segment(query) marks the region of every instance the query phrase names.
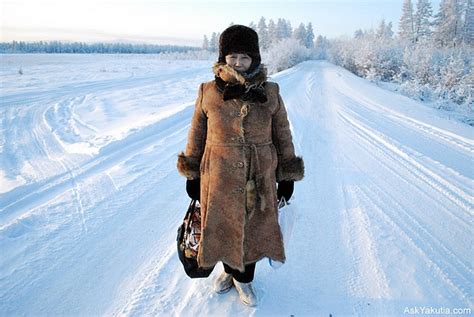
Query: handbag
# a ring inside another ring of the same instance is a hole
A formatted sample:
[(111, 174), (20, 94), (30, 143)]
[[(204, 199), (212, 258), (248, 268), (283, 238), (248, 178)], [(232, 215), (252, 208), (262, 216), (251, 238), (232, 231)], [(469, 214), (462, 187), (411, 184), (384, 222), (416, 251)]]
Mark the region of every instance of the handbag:
[[(280, 228), (282, 235), (284, 247), (286, 248), (288, 247), (296, 219), (297, 218), (296, 209), (293, 204), (292, 204), (283, 197), (278, 203), (278, 220)], [(282, 262), (274, 261), (271, 259), (269, 259), (269, 263), (272, 268), (276, 269), (280, 268), (283, 264)]]
[(213, 270), (214, 267), (207, 269), (199, 267), (197, 260), (197, 256), (199, 251), (199, 245), (201, 234), (201, 220), (200, 205), (197, 200), (192, 200), (190, 203), (182, 224), (178, 227), (177, 234), (177, 249), (179, 258), (187, 275), (191, 278), (205, 278), (209, 276)]

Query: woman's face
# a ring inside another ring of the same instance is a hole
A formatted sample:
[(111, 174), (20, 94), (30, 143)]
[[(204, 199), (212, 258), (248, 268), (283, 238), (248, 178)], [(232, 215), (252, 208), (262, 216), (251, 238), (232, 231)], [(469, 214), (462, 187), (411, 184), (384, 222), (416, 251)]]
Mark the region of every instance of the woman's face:
[(234, 53), (226, 55), (225, 60), (226, 58), (226, 64), (241, 72), (244, 72), (248, 70), (252, 62), (252, 58), (246, 54), (242, 53)]

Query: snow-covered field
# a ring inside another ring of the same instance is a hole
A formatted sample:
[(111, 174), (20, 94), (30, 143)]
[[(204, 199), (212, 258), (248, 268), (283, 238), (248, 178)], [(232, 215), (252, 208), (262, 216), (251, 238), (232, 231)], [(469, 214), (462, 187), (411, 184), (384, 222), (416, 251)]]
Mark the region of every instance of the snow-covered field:
[(176, 230), (189, 203), (184, 187), (185, 181), (176, 171), (176, 155), (184, 147), (199, 83), (212, 79), (211, 61), (159, 61), (152, 56), (90, 55), (2, 55), (0, 116), (0, 316), (24, 315), (275, 316), (401, 315), (424, 311), (452, 312), (456, 309), (473, 309), (473, 177), (474, 127), (445, 119), (439, 112), (407, 98), (382, 89), (327, 62), (305, 62), (271, 77), (279, 84), (288, 109), (297, 153), (305, 158), (306, 178), (296, 184), (294, 204), (300, 212), (287, 253), (287, 263), (277, 270), (270, 268), (267, 261), (258, 262), (255, 285), (261, 299), (258, 308), (242, 306), (234, 289), (226, 295), (212, 294), (212, 279), (223, 270), (219, 264), (209, 279), (191, 280), (186, 277), (175, 252)]

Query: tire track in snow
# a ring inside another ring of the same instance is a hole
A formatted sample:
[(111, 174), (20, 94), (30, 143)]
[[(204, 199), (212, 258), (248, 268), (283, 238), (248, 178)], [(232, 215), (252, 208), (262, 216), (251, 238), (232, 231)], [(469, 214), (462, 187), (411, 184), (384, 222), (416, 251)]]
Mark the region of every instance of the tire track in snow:
[[(403, 164), (396, 155), (387, 151), (384, 151), (382, 146), (375, 144), (365, 135), (359, 135), (356, 133), (359, 137), (370, 146), (374, 146), (372, 153), (379, 153), (389, 159), (395, 166), (385, 163), (385, 160), (379, 160), (378, 164), (384, 167), (387, 172), (400, 181), (404, 183), (407, 188), (413, 188), (420, 196), (418, 197), (420, 201), (432, 200), (436, 202), (436, 208), (441, 211), (450, 216), (450, 220), (457, 222), (456, 225), (465, 230), (470, 230), (470, 225), (469, 216), (466, 214), (460, 215), (453, 210), (452, 206), (446, 205), (446, 202), (440, 197), (434, 197), (431, 191), (426, 191), (426, 186), (431, 186), (425, 182), (420, 183), (420, 178), (417, 173), (414, 173), (411, 166)], [(414, 178), (410, 179), (404, 177), (396, 171), (404, 171)], [(363, 151), (367, 151), (367, 148), (360, 145), (359, 148)], [(417, 210), (414, 205), (412, 209)], [(396, 188), (392, 190), (396, 192)]]
[[(0, 107), (34, 104), (40, 104), (64, 98), (71, 98), (80, 95), (86, 95), (97, 92), (111, 91), (141, 87), (148, 85), (154, 85), (158, 82), (168, 79), (170, 75), (169, 73), (160, 74), (156, 74), (143, 76), (130, 76), (126, 78), (114, 79), (108, 79), (82, 83), (74, 83), (59, 87), (57, 87), (51, 90), (12, 94), (3, 96), (0, 100)], [(186, 69), (172, 72), (173, 77), (177, 80), (195, 72), (195, 68)]]
[(426, 124), (414, 118), (406, 116), (363, 95), (352, 87), (347, 84), (345, 80), (339, 80), (339, 85), (334, 86), (340, 94), (345, 96), (350, 99), (356, 101), (358, 105), (397, 121), (399, 124), (430, 136), (433, 141), (438, 142), (440, 138), (453, 147), (453, 149), (459, 150), (471, 156), (474, 152), (474, 140), (466, 138), (435, 126)]
[[(419, 162), (402, 149), (402, 145), (396, 146), (394, 141), (389, 139), (389, 137), (373, 130), (356, 119), (352, 119), (341, 111), (339, 112), (341, 119), (349, 125), (354, 127), (356, 132), (364, 139), (371, 143), (378, 144), (377, 148), (382, 149), (402, 165), (407, 172), (414, 174), (416, 178), (422, 179), (426, 185), (430, 186), (463, 210), (468, 216), (472, 216), (471, 211), (473, 207), (471, 196), (453, 183)], [(460, 217), (448, 208), (445, 209), (454, 217)], [(412, 149), (411, 151), (416, 151)]]
[[(343, 213), (344, 217), (342, 222), (344, 238), (343, 239), (348, 245), (352, 259), (350, 268), (351, 273), (347, 282), (349, 289), (348, 299), (352, 302), (352, 313), (356, 315), (363, 315), (369, 312), (372, 314), (376, 313), (377, 306), (370, 307), (370, 301), (388, 299), (392, 296), (385, 273), (381, 265), (377, 244), (372, 232), (372, 223), (358, 197), (356, 193), (357, 186), (355, 181), (350, 174), (338, 172), (335, 176), (340, 179), (343, 203), (344, 204)], [(344, 149), (340, 147), (341, 143), (337, 142), (337, 154), (334, 159), (335, 166), (343, 167), (347, 165), (347, 160), (345, 161)], [(386, 302), (385, 312), (390, 311), (391, 307), (386, 307), (390, 304)], [(345, 134), (342, 138), (348, 138)], [(338, 131), (339, 134), (344, 131)], [(337, 137), (341, 138), (341, 134)]]
[(87, 96), (82, 96), (64, 99), (59, 102), (54, 103), (54, 104), (44, 111), (44, 120), (50, 128), (50, 134), (54, 135), (59, 144), (63, 144), (64, 140), (69, 143), (75, 143), (75, 141), (81, 141), (79, 137), (81, 133), (80, 128), (95, 134), (99, 132), (99, 130), (93, 126), (81, 120), (75, 111), (76, 108), (82, 106), (87, 98)]
[[(427, 230), (408, 213), (405, 211), (409, 209), (385, 191), (377, 190), (370, 191), (366, 190), (361, 190), (357, 192), (364, 201), (369, 203), (370, 209), (375, 211), (380, 220), (394, 228), (403, 238), (406, 243), (416, 250), (426, 264), (426, 266), (443, 280), (458, 297), (464, 299), (471, 306), (470, 290), (459, 285), (468, 285), (473, 278), (472, 270), (463, 263)], [(386, 212), (389, 210), (393, 210), (393, 206), (398, 208), (390, 214)], [(438, 283), (435, 287), (439, 287)]]
[[(336, 67), (323, 65), (315, 71), (321, 71), (322, 76), (315, 93), (305, 86), (311, 67), (302, 67), (300, 76), (285, 80), (296, 82), (288, 85), (294, 91), (306, 92), (297, 97), (289, 91), (289, 113), (300, 119), (297, 123), (301, 134), (307, 135), (303, 155), (316, 164), (321, 164), (332, 172), (335, 181), (344, 180), (347, 187), (345, 201), (349, 210), (341, 219), (351, 219), (345, 223), (347, 244), (354, 256), (354, 271), (349, 259), (345, 258), (339, 261), (348, 264), (344, 275), (352, 293), (364, 294), (364, 286), (376, 282), (360, 273), (358, 267), (369, 267), (370, 259), (364, 265), (356, 261), (366, 249), (357, 245), (372, 235), (374, 245), (372, 250), (377, 258), (381, 275), (385, 277), (389, 293), (386, 301), (378, 301), (385, 306), (389, 304), (405, 304), (406, 296), (396, 294), (408, 285), (396, 285), (407, 275), (402, 271), (397, 271), (397, 262), (382, 255), (398, 252), (397, 246), (389, 245), (377, 227), (392, 229), (395, 233), (401, 230), (401, 243), (403, 256), (404, 244), (414, 257), (405, 263), (407, 271), (413, 270), (432, 282), (411, 283), (415, 289), (419, 287), (420, 293), (412, 293), (410, 299), (441, 300), (449, 304), (456, 303), (456, 297), (465, 303), (465, 295), (470, 286), (471, 269), (468, 259), (462, 248), (467, 252), (471, 249), (456, 242), (456, 237), (468, 241), (472, 221), (469, 178), (442, 164), (443, 160), (436, 161), (439, 157), (428, 151), (425, 156), (420, 155), (416, 142), (404, 142), (406, 137), (421, 138), (430, 142), (426, 146), (445, 155), (453, 154), (454, 158), (467, 158), (470, 152), (470, 144), (443, 129), (430, 130), (428, 124), (416, 127), (403, 125), (403, 114), (396, 119), (379, 109), (372, 113), (367, 111), (367, 107), (349, 93), (343, 94), (344, 87), (339, 87), (339, 77), (354, 76), (350, 74), (336, 77)], [(373, 188), (376, 198), (385, 199), (381, 192), (387, 192), (401, 205), (393, 205), (392, 200), (386, 201), (380, 211), (396, 217), (398, 226), (380, 220), (371, 203), (360, 193), (366, 190), (370, 193)], [(347, 154), (356, 161), (348, 161), (353, 166), (358, 166), (359, 179), (352, 179), (343, 173), (333, 173), (333, 166), (348, 166), (336, 160), (338, 156)], [(373, 313), (374, 306), (364, 307), (364, 299), (356, 296), (344, 296), (354, 308), (353, 314)], [(359, 214), (350, 216), (351, 204), (353, 200), (362, 207)], [(360, 223), (367, 225), (368, 236), (357, 236)], [(352, 121), (363, 125), (367, 133), (362, 132), (352, 125)], [(442, 230), (446, 227), (460, 230), (452, 234)], [(323, 208), (313, 206), (313, 200), (309, 209), (324, 212)], [(334, 266), (329, 272), (337, 275), (340, 269)], [(321, 155), (329, 155), (334, 162), (322, 159)], [(312, 108), (304, 102), (309, 94)], [(404, 212), (412, 217), (404, 222)], [(368, 217), (369, 223), (363, 222), (363, 215)], [(328, 234), (329, 225), (321, 229)], [(308, 174), (308, 176), (316, 179), (319, 175)], [(359, 92), (364, 93), (365, 88), (361, 85)], [(451, 162), (453, 167), (458, 167), (458, 162)], [(435, 291), (440, 286), (447, 291)], [(324, 256), (335, 254), (329, 250)], [(344, 121), (339, 112), (349, 119)], [(390, 261), (395, 268), (387, 267)], [(418, 226), (424, 226), (419, 234)], [(321, 96), (322, 102), (313, 95)], [(443, 133), (440, 140), (436, 135)], [(368, 177), (375, 182), (365, 181)], [(340, 139), (334, 141), (334, 134)], [(327, 178), (326, 183), (334, 181)], [(335, 147), (335, 152), (328, 151)], [(364, 285), (357, 284), (361, 280)], [(366, 120), (359, 120), (361, 116)], [(436, 223), (438, 219), (443, 223)]]
[[(176, 154), (172, 150), (184, 141), (182, 128), (166, 130), (166, 137), (159, 137), (151, 147), (135, 153), (131, 159), (127, 156), (125, 160), (132, 161), (139, 156), (139, 163), (148, 165), (143, 156), (152, 151), (152, 171), (143, 171), (141, 176), (121, 188), (119, 192), (109, 196), (104, 200), (90, 207), (94, 211), (90, 213), (90, 231), (86, 234), (74, 231), (74, 223), (61, 224), (53, 235), (45, 230), (37, 231), (41, 236), (42, 243), (37, 243), (35, 239), (20, 251), (23, 258), (32, 258), (32, 261), (25, 261), (26, 266), (20, 265), (12, 274), (21, 278), (10, 278), (15, 283), (9, 283), (6, 294), (17, 292), (23, 295), (25, 279), (31, 284), (27, 289), (38, 292), (38, 298), (44, 297), (44, 288), (70, 288), (74, 290), (61, 295), (65, 301), (73, 299), (74, 294), (83, 299), (99, 289), (103, 292), (104, 284), (115, 284), (117, 278), (122, 279), (135, 275), (133, 271), (121, 276), (110, 274), (109, 270), (123, 270), (144, 258), (135, 250), (128, 245), (148, 249), (152, 248), (154, 252), (159, 253), (163, 250), (160, 246), (150, 245), (149, 240), (157, 239), (145, 234), (139, 235), (136, 231), (150, 231), (150, 226), (157, 224), (150, 211), (155, 203), (157, 194), (171, 189), (176, 188), (174, 171), (169, 168), (176, 161)], [(161, 213), (170, 214), (165, 218), (172, 221), (161, 224), (159, 231), (154, 233), (166, 242), (170, 226), (174, 228), (172, 208)], [(24, 270), (28, 273), (31, 265), (37, 268), (49, 263), (32, 278), (25, 273), (16, 273)], [(123, 287), (108, 288), (102, 296), (107, 297)], [(107, 273), (97, 275), (92, 282), (89, 273), (98, 271)], [(135, 259), (125, 258), (121, 253), (137, 255)], [(172, 207), (176, 202), (172, 200), (165, 208)], [(143, 209), (143, 205), (149, 209), (139, 212), (135, 209)], [(92, 184), (100, 189), (104, 184)], [(40, 213), (42, 217), (50, 217), (47, 213)], [(62, 254), (61, 258), (54, 258), (57, 253)], [(104, 280), (107, 276), (112, 277), (112, 281)], [(50, 301), (58, 300), (57, 296), (47, 300)], [(140, 241), (149, 242), (139, 246)], [(88, 306), (97, 305), (87, 302)], [(143, 224), (143, 217), (148, 221)], [(35, 305), (42, 305), (36, 300)], [(157, 192), (156, 187), (163, 188)], [(165, 174), (162, 166), (166, 166)], [(55, 278), (50, 276), (56, 272)], [(86, 316), (91, 313), (81, 313)], [(53, 290), (51, 295), (56, 295)], [(75, 309), (81, 308), (74, 305)], [(57, 275), (58, 271), (63, 273)], [(113, 263), (113, 268), (109, 267)]]
[[(80, 190), (73, 169), (70, 167), (64, 154), (66, 152), (57, 136), (53, 131), (47, 120), (47, 113), (52, 107), (48, 107), (43, 113), (42, 117), (41, 124), (48, 128), (48, 131), (45, 131), (42, 135), (41, 141), (42, 145), (41, 147), (45, 152), (50, 161), (54, 161), (58, 163), (62, 166), (64, 171), (69, 175), (70, 184), (74, 200), (74, 206), (81, 219), (81, 223), (83, 231), (87, 232), (87, 227), (85, 219), (84, 209), (83, 204), (81, 199)], [(55, 146), (61, 148), (58, 154), (52, 149), (50, 149), (53, 139), (57, 145)], [(70, 108), (72, 113), (74, 103), (74, 99), (69, 102)], [(46, 141), (45, 137), (49, 137), (49, 142)]]
[(387, 298), (389, 293), (387, 283), (382, 269), (378, 260), (372, 235), (370, 233), (370, 223), (356, 200), (352, 189), (343, 182), (342, 187), (345, 207), (343, 212), (344, 218), (343, 222), (346, 229), (345, 236), (345, 240), (348, 244), (351, 252), (352, 260), (350, 279), (346, 282), (349, 287), (349, 297), (352, 303), (353, 313), (357, 315), (365, 314), (367, 307), (367, 303), (364, 299), (373, 298), (371, 299)]
[[(146, 267), (139, 270), (139, 273), (129, 286), (126, 286), (129, 300), (123, 306), (118, 309), (107, 314), (117, 316), (152, 315), (158, 315), (169, 310), (173, 303), (173, 297), (177, 296), (179, 289), (178, 285), (180, 281), (176, 278), (179, 267), (171, 265), (171, 259), (175, 254), (176, 248), (172, 246), (164, 251), (162, 250), (153, 256), (153, 260)], [(163, 276), (172, 277), (174, 278), (164, 281)], [(161, 307), (161, 311), (153, 310), (157, 307)]]
[[(440, 277), (445, 281), (463, 298), (469, 298), (468, 293), (463, 288), (456, 285), (469, 285), (469, 280), (474, 278), (472, 270), (467, 264), (460, 261), (458, 257), (454, 254), (436, 237), (426, 230), (424, 226), (410, 214), (406, 210), (413, 210), (414, 206), (408, 208), (401, 205), (395, 198), (391, 197), (388, 190), (377, 190), (377, 194), (373, 194), (382, 202), (386, 200), (397, 206), (397, 214), (402, 214), (406, 216), (399, 219), (407, 219), (402, 224), (398, 224), (397, 227), (408, 236), (410, 241), (418, 241), (417, 248), (427, 260), (430, 266), (435, 266)], [(385, 165), (385, 168), (399, 178), (404, 180), (409, 186), (416, 186), (414, 183), (402, 178), (398, 173), (394, 172), (403, 169), (412, 172), (414, 166), (406, 165), (399, 159), (404, 156), (394, 155), (390, 151), (394, 145), (386, 146), (387, 142), (375, 142), (379, 138), (373, 138), (374, 133), (361, 133), (357, 130), (356, 134), (364, 142), (380, 150), (383, 154), (388, 156), (389, 160), (395, 164), (402, 164), (402, 167), (397, 167)], [(394, 208), (385, 203), (385, 208), (379, 208), (380, 213)], [(371, 181), (375, 188), (381, 188), (375, 181)], [(454, 212), (450, 212), (454, 219), (459, 219)], [(368, 151), (366, 147), (360, 145), (361, 150)], [(367, 197), (369, 191), (364, 191)], [(357, 129), (359, 125), (352, 125)], [(419, 175), (415, 173), (415, 180)], [(385, 196), (388, 199), (380, 199)], [(430, 185), (428, 180), (425, 184)], [(423, 189), (417, 187), (418, 191)], [(346, 121), (349, 125), (351, 121)], [(353, 165), (358, 165), (354, 161)], [(466, 230), (470, 230), (467, 226)]]
[[(445, 175), (439, 175), (447, 180), (450, 179), (451, 183), (455, 182), (455, 186), (465, 192), (472, 192), (472, 177), (474, 176), (472, 168), (472, 155), (452, 145), (433, 138), (420, 131), (408, 128), (398, 120), (394, 120), (390, 115), (386, 115), (378, 111), (370, 112), (363, 105), (356, 108), (357, 103), (352, 102), (351, 104), (345, 104), (345, 108), (344, 113), (346, 113), (360, 123), (382, 136), (386, 135), (390, 135), (390, 143), (401, 144), (407, 153), (414, 157), (432, 161), (431, 165), (436, 165), (436, 170), (445, 171)], [(443, 155), (447, 152), (453, 152), (454, 156), (449, 156)], [(434, 166), (430, 168), (434, 171)], [(426, 147), (429, 143), (430, 147)]]
[(349, 236), (353, 238), (348, 241), (353, 242), (359, 251), (357, 252), (359, 260), (359, 270), (364, 278), (363, 281), (369, 281), (372, 285), (367, 285), (364, 295), (377, 299), (390, 298), (390, 290), (384, 273), (381, 267), (377, 250), (375, 238), (371, 232), (372, 224), (365, 210), (363, 210), (364, 205), (360, 201), (357, 194), (359, 187), (347, 185), (343, 181), (343, 185), (345, 204), (349, 207), (347, 210), (351, 220), (350, 225), (354, 226), (356, 234)]
[(53, 159), (60, 164), (69, 176), (69, 178), (71, 185), (71, 189), (73, 194), (74, 202), (74, 206), (77, 212), (80, 216), (82, 227), (85, 232), (87, 232), (87, 225), (85, 220), (85, 216), (84, 209), (80, 193), (80, 190), (73, 169), (71, 169), (65, 159), (59, 158)]
[[(438, 128), (434, 126), (425, 124), (418, 120), (413, 119), (395, 112), (396, 111), (390, 111), (390, 117), (395, 119), (401, 124), (411, 127), (416, 130), (422, 131), (426, 134), (431, 136), (433, 140), (442, 139), (453, 146), (453, 148), (458, 148), (466, 151), (471, 156), (474, 152), (474, 141), (452, 133), (448, 131)], [(381, 107), (379, 104), (375, 104), (376, 106)]]
[(0, 208), (0, 220), (3, 225), (0, 229), (6, 227), (13, 220), (34, 207), (42, 204), (68, 190), (71, 179), (71, 175), (75, 175), (76, 181), (81, 181), (89, 176), (103, 172), (120, 161), (147, 147), (154, 142), (168, 133), (185, 128), (189, 123), (187, 119), (192, 113), (194, 109), (191, 104), (184, 109), (156, 123), (144, 128), (122, 140), (114, 142), (102, 149), (99, 155), (90, 159), (82, 165), (66, 173), (45, 181), (35, 189), (26, 193), (22, 196), (11, 194), (15, 198)]
[[(298, 95), (289, 92), (290, 98), (285, 98), (291, 119), (297, 118), (297, 136), (307, 137), (301, 150), (307, 161), (305, 162), (307, 173), (304, 182), (318, 186), (319, 187), (307, 190), (306, 200), (308, 198), (307, 217), (314, 212), (319, 215), (312, 219), (318, 219), (316, 232), (308, 232), (317, 243), (309, 253), (317, 254), (309, 264), (322, 271), (315, 273), (315, 286), (308, 283), (303, 285), (316, 288), (315, 293), (325, 300), (334, 301), (334, 298), (341, 298), (341, 302), (328, 305), (333, 313), (342, 311), (346, 314), (365, 315), (385, 311), (375, 305), (382, 302), (385, 309), (390, 303), (390, 293), (382, 266), (383, 259), (378, 258), (378, 245), (372, 233), (372, 223), (364, 214), (365, 210), (359, 210), (357, 199), (351, 195), (350, 182), (342, 169), (346, 165), (341, 158), (346, 149), (338, 138), (351, 139), (351, 135), (341, 135), (344, 130), (339, 127), (340, 121), (336, 112), (338, 100), (329, 86), (333, 82), (328, 80), (324, 71), (319, 76), (308, 67), (301, 67), (299, 77), (293, 79), (292, 90), (306, 93)], [(308, 247), (308, 243), (301, 243), (299, 253), (304, 248)]]

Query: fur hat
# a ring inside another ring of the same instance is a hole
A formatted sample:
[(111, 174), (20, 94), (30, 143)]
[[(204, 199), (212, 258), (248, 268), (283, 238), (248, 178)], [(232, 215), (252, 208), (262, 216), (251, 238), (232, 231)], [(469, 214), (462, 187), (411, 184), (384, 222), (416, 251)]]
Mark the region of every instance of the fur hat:
[(218, 62), (225, 63), (225, 56), (231, 53), (244, 53), (248, 55), (252, 58), (252, 63), (248, 71), (250, 72), (256, 69), (261, 64), (261, 60), (257, 33), (252, 29), (243, 25), (233, 25), (224, 30), (219, 39), (219, 55)]

